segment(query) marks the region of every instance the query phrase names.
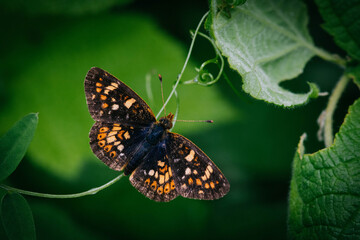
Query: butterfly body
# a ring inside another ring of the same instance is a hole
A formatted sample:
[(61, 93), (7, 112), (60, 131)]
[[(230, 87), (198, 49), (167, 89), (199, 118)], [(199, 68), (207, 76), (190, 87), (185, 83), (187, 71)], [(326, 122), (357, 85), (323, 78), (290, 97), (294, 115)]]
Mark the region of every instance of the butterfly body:
[(97, 157), (114, 170), (123, 171), (125, 175), (130, 175), (129, 180), (137, 190), (149, 198), (156, 201), (169, 201), (180, 195), (184, 197), (198, 199), (216, 199), (225, 195), (229, 190), (230, 186), (225, 177), (210, 159), (194, 144), (183, 136), (169, 131), (172, 127), (173, 113), (161, 118), (157, 122), (153, 113), (147, 104), (132, 90), (122, 82), (100, 68), (91, 68), (85, 79), (85, 90), (89, 111), (92, 117), (96, 121), (89, 134), (91, 148)]
[(155, 147), (165, 140), (167, 136), (167, 132), (172, 126), (172, 122), (173, 116), (171, 113), (167, 116), (162, 118), (157, 122), (152, 124), (149, 128), (144, 128), (148, 130), (145, 133), (146, 137), (144, 137), (145, 140), (136, 151), (132, 158), (128, 162), (124, 169), (124, 174), (127, 175), (132, 173), (140, 164), (144, 158), (146, 159), (150, 158), (146, 156), (146, 155), (153, 151)]

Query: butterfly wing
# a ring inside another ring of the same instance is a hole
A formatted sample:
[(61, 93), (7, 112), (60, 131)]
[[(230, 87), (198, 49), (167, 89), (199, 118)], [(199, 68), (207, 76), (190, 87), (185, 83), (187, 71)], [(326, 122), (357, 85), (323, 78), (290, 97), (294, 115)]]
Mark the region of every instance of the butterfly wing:
[(126, 165), (141, 145), (144, 140), (146, 135), (149, 128), (143, 127), (135, 127), (128, 125), (116, 123), (96, 122), (93, 126), (91, 130), (89, 135), (90, 139), (90, 144), (91, 148), (95, 155), (107, 165), (111, 168), (118, 171), (123, 170)]
[(230, 190), (230, 184), (220, 170), (203, 151), (188, 139), (178, 134), (168, 132), (167, 145), (168, 156), (170, 157), (169, 163), (173, 173), (176, 189), (181, 196), (188, 198), (209, 200), (221, 198)]
[(165, 141), (161, 142), (155, 147), (145, 156), (143, 161), (139, 167), (132, 173), (129, 179), (133, 186), (141, 193), (147, 197), (153, 200), (158, 201), (167, 202), (175, 198), (179, 195), (175, 187), (174, 177), (170, 166), (168, 157), (166, 154), (165, 145)]
[(122, 82), (107, 72), (97, 67), (93, 67), (88, 72), (85, 79), (85, 92), (89, 111), (93, 119), (97, 121), (134, 124), (139, 125), (148, 125), (156, 121), (156, 119), (151, 109), (135, 92)]

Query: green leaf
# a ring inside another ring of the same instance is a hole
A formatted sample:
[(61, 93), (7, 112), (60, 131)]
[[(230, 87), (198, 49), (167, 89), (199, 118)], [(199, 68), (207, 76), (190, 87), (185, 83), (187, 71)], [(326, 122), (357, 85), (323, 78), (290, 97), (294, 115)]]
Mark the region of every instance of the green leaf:
[(302, 72), (305, 65), (314, 54), (316, 50), (306, 27), (308, 20), (306, 9), (304, 4), (300, 0), (282, 1), (254, 0), (248, 1), (244, 4), (233, 8), (231, 12), (231, 19), (218, 12), (217, 0), (212, 0), (212, 34), (216, 41), (217, 46), (228, 59), (230, 66), (239, 72), (243, 79), (243, 89), (253, 97), (262, 100), (286, 107), (303, 104), (307, 101), (312, 94), (312, 87), (309, 92), (305, 94), (295, 94), (279, 86), (280, 82), (294, 78)]
[(36, 239), (34, 222), (31, 210), (25, 198), (19, 194), (15, 193), (8, 193), (3, 197), (1, 205), (1, 213), (2, 221), (4, 228), (9, 240), (20, 240), (22, 239), (27, 240)]
[(353, 79), (354, 83), (360, 88), (360, 65), (356, 65), (358, 66), (347, 67), (346, 72), (349, 77)]
[(349, 108), (349, 112), (336, 137), (334, 143), (331, 147), (319, 151), (313, 154), (304, 154), (303, 137), (300, 142), (297, 152), (294, 159), (290, 193), (289, 220), (289, 225), (290, 235), (295, 239), (360, 239), (360, 233), (360, 137), (360, 98)]
[(32, 113), (27, 115), (15, 124), (0, 140), (0, 182), (6, 178), (15, 170), (25, 154), (29, 145), (33, 138), (38, 122), (38, 114)]
[(316, 0), (320, 12), (325, 22), (323, 26), (334, 38), (336, 43), (348, 53), (352, 57), (360, 61), (360, 17), (359, 19), (360, 11), (360, 0)]

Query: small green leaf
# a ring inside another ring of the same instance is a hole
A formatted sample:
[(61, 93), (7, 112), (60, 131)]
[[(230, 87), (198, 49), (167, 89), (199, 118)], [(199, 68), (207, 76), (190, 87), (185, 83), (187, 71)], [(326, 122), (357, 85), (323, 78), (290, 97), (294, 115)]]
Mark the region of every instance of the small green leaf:
[(293, 239), (360, 239), (360, 139), (360, 98), (349, 108), (349, 112), (336, 137), (334, 143), (331, 147), (321, 150), (313, 154), (301, 154), (304, 150), (303, 139), (300, 141), (297, 153), (295, 155), (293, 166), (293, 174), (291, 182), (289, 212), (289, 228), (290, 234)]
[(20, 162), (24, 156), (29, 145), (33, 138), (38, 122), (38, 114), (32, 113), (27, 115), (15, 124), (0, 140), (0, 182), (8, 177), (17, 167)]
[(302, 73), (305, 65), (314, 54), (316, 50), (306, 27), (308, 20), (306, 9), (304, 4), (298, 0), (283, 1), (265, 0), (256, 0), (248, 1), (242, 5), (234, 7), (231, 11), (231, 19), (218, 12), (217, 0), (213, 0), (211, 17), (212, 21), (212, 34), (216, 41), (217, 46), (228, 59), (230, 66), (239, 72), (243, 79), (243, 89), (253, 97), (262, 100), (286, 107), (303, 104), (307, 101), (312, 94), (312, 87), (309, 92), (305, 94), (295, 94), (279, 86), (280, 82), (294, 78)]
[(360, 11), (360, 0), (316, 0), (320, 12), (325, 22), (323, 26), (334, 38), (336, 43), (348, 53), (352, 57), (360, 61), (360, 17), (359, 19)]
[(36, 239), (34, 222), (31, 210), (25, 198), (19, 194), (15, 193), (8, 193), (3, 197), (1, 205), (1, 215), (2, 221), (4, 228), (9, 240), (22, 240), (20, 239), (29, 240)]
[(353, 79), (354, 83), (360, 88), (360, 65), (356, 65), (358, 66), (348, 67), (347, 67), (346, 71), (348, 76)]

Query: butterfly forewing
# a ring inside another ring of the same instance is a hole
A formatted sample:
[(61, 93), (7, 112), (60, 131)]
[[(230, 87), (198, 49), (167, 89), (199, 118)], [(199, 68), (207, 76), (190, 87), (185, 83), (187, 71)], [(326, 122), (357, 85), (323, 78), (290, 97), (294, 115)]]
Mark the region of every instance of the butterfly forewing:
[(174, 180), (173, 171), (170, 166), (168, 157), (165, 153), (165, 143), (160, 143), (149, 152), (142, 163), (131, 175), (129, 179), (133, 186), (140, 192), (147, 197), (153, 200), (166, 202), (176, 198), (179, 194), (176, 189)]
[(196, 145), (186, 138), (176, 133), (169, 133), (167, 143), (168, 156), (170, 157), (170, 165), (173, 172), (176, 188), (180, 195), (187, 198), (212, 200), (213, 199), (217, 199), (224, 196), (230, 190), (230, 185), (225, 177), (218, 168), (205, 153), (200, 150)]
[(87, 102), (90, 114), (94, 120), (99, 121), (120, 123), (128, 123), (140, 125), (148, 125), (156, 121), (156, 119), (152, 111), (146, 103), (132, 90), (126, 85), (107, 72), (97, 67), (94, 67), (89, 70), (85, 79), (85, 90)]
[(144, 140), (147, 132), (148, 128), (135, 127), (118, 123), (114, 123), (96, 122), (93, 126), (91, 130), (89, 135), (90, 139), (90, 143), (92, 150), (96, 156), (111, 168), (118, 171), (122, 170), (128, 162)]

